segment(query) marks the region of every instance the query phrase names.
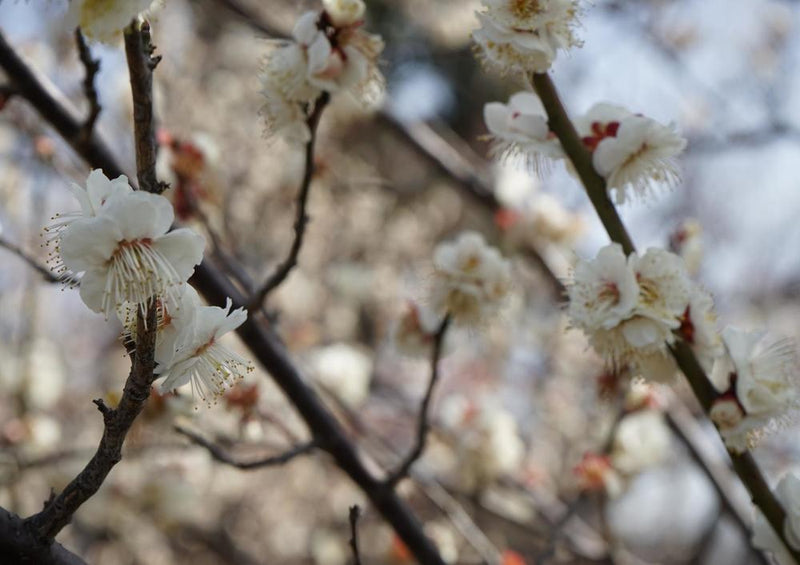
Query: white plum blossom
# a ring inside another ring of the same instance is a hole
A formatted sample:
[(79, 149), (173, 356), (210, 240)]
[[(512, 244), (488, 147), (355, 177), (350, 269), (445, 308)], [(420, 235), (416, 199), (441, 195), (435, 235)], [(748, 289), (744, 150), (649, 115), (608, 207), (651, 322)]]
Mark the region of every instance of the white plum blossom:
[(632, 113), (621, 107), (599, 102), (582, 117), (576, 120), (576, 126), (584, 144), (592, 152), (593, 164), (597, 172), (606, 179), (609, 194), (614, 190), (616, 203), (621, 204), (636, 196), (644, 197), (655, 191), (658, 186), (673, 187), (681, 178), (674, 158), (686, 147), (686, 140), (676, 132), (674, 125), (665, 126), (647, 117)]
[[(70, 183), (69, 188), (78, 201), (81, 207), (81, 211), (57, 214), (52, 219), (52, 223), (43, 229), (47, 235), (47, 245), (58, 245), (63, 231), (76, 220), (83, 218), (91, 218), (96, 217), (109, 198), (114, 195), (128, 193), (133, 191), (126, 176), (122, 175), (112, 180), (107, 178), (100, 168), (91, 171), (87, 179), (85, 188), (75, 183)], [(51, 261), (60, 262), (59, 254), (55, 253), (51, 255)], [(59, 265), (61, 275), (65, 270), (64, 265)]]
[(627, 415), (620, 421), (615, 432), (611, 454), (611, 462), (614, 468), (624, 475), (636, 474), (648, 468), (659, 464), (665, 460), (669, 452), (671, 441), (670, 431), (664, 419), (663, 413), (658, 410), (642, 409)]
[(223, 336), (239, 327), (247, 319), (247, 312), (240, 308), (231, 312), (232, 301), (228, 299), (225, 308), (198, 305), (195, 293), (186, 286), (177, 301), (167, 304), (167, 315), (156, 350), (156, 365), (155, 374), (165, 379), (159, 387), (163, 393), (191, 383), (193, 392), (206, 402), (219, 398), (226, 390), (254, 369), (251, 363), (219, 341)]
[(364, 4), (359, 0), (333, 0), (325, 2), (325, 11), (309, 11), (300, 16), (294, 27), (291, 40), (272, 40), (261, 75), (262, 93), (265, 99), (261, 112), (265, 119), (268, 135), (279, 135), (294, 143), (308, 142), (311, 135), (307, 123), (308, 115), (323, 91), (334, 93), (345, 89), (365, 103), (374, 102), (383, 88), (383, 78), (377, 66), (379, 56), (384, 46), (381, 38), (360, 29), (364, 13)]
[(456, 323), (468, 325), (482, 322), (500, 307), (510, 291), (511, 283), (511, 265), (496, 249), (488, 245), (480, 234), (470, 231), (461, 233), (455, 241), (440, 244), (434, 251), (434, 278), (431, 293), (431, 300), (433, 309), (444, 314), (449, 314)]
[(121, 37), (123, 29), (136, 17), (159, 3), (152, 0), (71, 0), (67, 19), (68, 25), (80, 27), (82, 32), (87, 38), (105, 43), (113, 43)]
[(480, 56), (487, 63), (503, 71), (546, 72), (552, 64), (558, 52), (581, 44), (574, 31), (580, 11), (577, 0), (484, 0), (482, 6), (485, 10), (476, 14), (482, 27), (472, 34)]
[(663, 250), (651, 247), (642, 257), (635, 253), (626, 258), (619, 244), (612, 244), (602, 249), (594, 261), (579, 261), (574, 269), (573, 279), (568, 285), (569, 304), (568, 311), (572, 326), (582, 329), (595, 349), (617, 369), (627, 365), (649, 380), (666, 380), (676, 373), (677, 368), (666, 347), (680, 337), (692, 347), (706, 369), (710, 369), (721, 345), (716, 334), (712, 297), (690, 280), (680, 257)]
[(127, 302), (144, 307), (150, 300), (173, 292), (176, 286), (188, 279), (202, 259), (204, 238), (189, 229), (179, 229), (168, 233), (174, 217), (172, 206), (163, 196), (141, 192), (123, 192), (108, 197), (96, 216), (79, 218), (71, 223), (63, 230), (56, 250), (64, 267), (74, 274), (83, 272), (80, 282), (80, 295), (85, 304), (95, 312), (103, 312), (107, 317)]
[(484, 107), (484, 120), (493, 142), (492, 154), (504, 157), (521, 156), (537, 173), (541, 168), (545, 159), (561, 159), (564, 155), (559, 142), (548, 126), (546, 113), (540, 99), (534, 93), (523, 91), (511, 96), (508, 103), (494, 102), (487, 103)]
[[(779, 500), (786, 514), (782, 533), (791, 548), (795, 550), (800, 550), (800, 476), (794, 472), (789, 472), (783, 476), (774, 490), (775, 497)], [(793, 565), (795, 561), (786, 547), (760, 510), (756, 509), (753, 527), (752, 544), (757, 548), (770, 551), (780, 565)]]
[(709, 414), (718, 427), (728, 449), (736, 453), (741, 453), (754, 446), (763, 435), (788, 418), (800, 403), (796, 381), (799, 366), (794, 341), (786, 339), (762, 346), (764, 332), (758, 331), (749, 332), (730, 327), (723, 331), (723, 339), (728, 356), (717, 361), (712, 378), (721, 395), (715, 402)]
[(352, 26), (357, 24), (363, 20), (366, 7), (363, 0), (323, 0), (322, 4), (326, 13), (334, 26), (338, 28)]

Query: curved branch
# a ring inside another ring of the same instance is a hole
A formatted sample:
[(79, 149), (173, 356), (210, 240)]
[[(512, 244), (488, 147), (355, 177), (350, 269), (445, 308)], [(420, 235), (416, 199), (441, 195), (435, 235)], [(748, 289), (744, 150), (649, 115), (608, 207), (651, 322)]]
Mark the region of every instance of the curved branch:
[(305, 232), (309, 219), (307, 212), (307, 206), (311, 183), (315, 169), (314, 160), (314, 151), (317, 128), (323, 111), (330, 100), (329, 92), (323, 92), (315, 102), (314, 107), (306, 122), (310, 131), (310, 138), (306, 144), (304, 173), (297, 199), (297, 207), (294, 225), (295, 236), (288, 256), (266, 280), (254, 294), (250, 301), (247, 309), (251, 311), (260, 307), (268, 294), (282, 283), (297, 264), (299, 253), (303, 243)]
[[(583, 145), (558, 96), (554, 85), (548, 74), (532, 74), (532, 83), (546, 110), (550, 129), (555, 133), (577, 172), (587, 193), (611, 239), (621, 244), (627, 255), (636, 251), (633, 244), (616, 210), (608, 197), (605, 180), (594, 170), (590, 153)], [(785, 512), (775, 497), (751, 454), (747, 452), (743, 454), (729, 453), (735, 471), (749, 492), (755, 505), (760, 508), (797, 563), (800, 563), (800, 553), (787, 544), (784, 532)], [(682, 340), (669, 347), (672, 354), (705, 412), (709, 411), (717, 393), (690, 347)]]

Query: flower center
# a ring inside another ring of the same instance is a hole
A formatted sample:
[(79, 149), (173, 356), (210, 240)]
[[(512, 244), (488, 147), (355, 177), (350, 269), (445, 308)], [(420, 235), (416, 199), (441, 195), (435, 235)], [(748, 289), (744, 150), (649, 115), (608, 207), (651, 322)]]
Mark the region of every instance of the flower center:
[(582, 141), (587, 148), (592, 152), (596, 149), (600, 142), (609, 137), (616, 137), (620, 124), (618, 121), (613, 121), (608, 123), (594, 122), (591, 125), (591, 130), (593, 135), (583, 137)]
[(522, 19), (530, 18), (542, 11), (539, 0), (510, 0), (508, 7), (510, 12), (516, 17)]

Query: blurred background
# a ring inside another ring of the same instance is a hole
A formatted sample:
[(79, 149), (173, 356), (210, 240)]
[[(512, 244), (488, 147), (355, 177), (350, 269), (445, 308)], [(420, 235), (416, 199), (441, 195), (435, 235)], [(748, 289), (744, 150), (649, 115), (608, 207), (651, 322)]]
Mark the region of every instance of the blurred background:
[[(402, 491), (449, 563), (593, 563), (740, 564), (769, 562), (748, 547), (748, 496), (727, 469), (725, 452), (713, 429), (703, 424), (685, 386), (642, 390), (606, 373), (580, 333), (566, 329), (559, 286), (577, 256), (590, 257), (608, 241), (580, 187), (560, 164), (536, 178), (518, 162), (492, 163), (485, 139), (482, 106), (526, 87), (515, 78), (483, 70), (473, 56), (470, 37), (479, 3), (471, 0), (367, 0), (367, 30), (384, 36), (385, 97), (367, 109), (345, 95), (337, 96), (321, 122), (307, 236), (298, 267), (268, 302), (268, 311), (289, 349), (375, 467), (389, 468), (412, 444), (417, 411), (431, 363), (406, 354), (396, 337), (411, 304), (425, 300), (434, 246), (465, 229), (477, 230), (514, 262), (515, 290), (500, 319), (478, 330), (450, 332), (433, 410), (433, 439)], [(680, 252), (715, 297), (721, 326), (768, 327), (773, 337), (799, 334), (800, 248), (800, 86), (797, 2), (757, 0), (597, 0), (582, 17), (584, 46), (557, 61), (551, 74), (570, 112), (577, 115), (602, 100), (677, 126), (688, 139), (681, 185), (651, 202), (627, 204), (621, 211), (639, 247), (664, 246)], [(59, 539), (91, 563), (344, 565), (350, 562), (348, 506), (364, 508), (359, 530), (364, 563), (411, 564), (412, 558), (354, 485), (324, 456), (312, 453), (282, 466), (244, 471), (222, 464), (172, 429), (177, 421), (244, 461), (283, 451), (307, 437), (307, 431), (261, 367), (211, 409), (188, 393), (153, 397), (128, 440), (125, 455), (98, 494), (81, 509)], [(78, 208), (66, 186), (84, 182), (89, 169), (21, 98), (0, 98), (0, 506), (25, 516), (38, 510), (52, 487), (59, 489), (83, 466), (95, 448), (103, 427), (91, 398), (116, 399), (130, 367), (116, 327), (86, 309), (76, 292), (48, 282), (5, 246), (18, 245), (44, 265), (41, 231), (54, 214)], [(263, 137), (258, 72), (270, 37), (285, 35), (311, 2), (236, 0), (164, 0), (150, 19), (161, 60), (155, 75), (160, 178), (168, 182), (179, 220), (207, 234), (208, 256), (246, 281), (260, 281), (283, 259), (291, 243), (295, 200), (303, 170), (303, 149)], [(1, 1), (0, 29), (12, 45), (82, 113), (87, 109), (81, 85), (84, 73), (71, 31), (63, 26), (66, 1)], [(102, 66), (96, 81), (103, 110), (96, 128), (128, 171), (134, 171), (130, 91), (122, 46), (90, 45)], [(772, 480), (800, 459), (796, 426), (789, 422), (763, 441), (754, 454)]]

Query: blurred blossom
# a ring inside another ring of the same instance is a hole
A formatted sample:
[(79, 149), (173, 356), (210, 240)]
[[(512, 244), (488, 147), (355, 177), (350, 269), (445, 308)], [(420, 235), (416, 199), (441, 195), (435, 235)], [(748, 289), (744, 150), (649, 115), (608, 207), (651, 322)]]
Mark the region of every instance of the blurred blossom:
[(346, 405), (351, 408), (356, 408), (365, 402), (369, 395), (369, 389), (373, 371), (373, 363), (372, 358), (359, 348), (343, 343), (337, 343), (318, 349), (310, 354), (310, 361), (313, 372), (319, 382), (325, 389), (329, 390)]
[(66, 24), (71, 28), (80, 27), (85, 36), (90, 39), (110, 44), (121, 39), (123, 29), (135, 18), (141, 13), (158, 6), (160, 2), (156, 0), (71, 0), (69, 9), (66, 19)]
[(647, 409), (637, 411), (623, 417), (616, 428), (611, 453), (611, 461), (615, 469), (624, 475), (632, 475), (659, 464), (664, 461), (669, 453), (671, 441), (671, 433), (665, 421), (664, 414), (657, 410)]

